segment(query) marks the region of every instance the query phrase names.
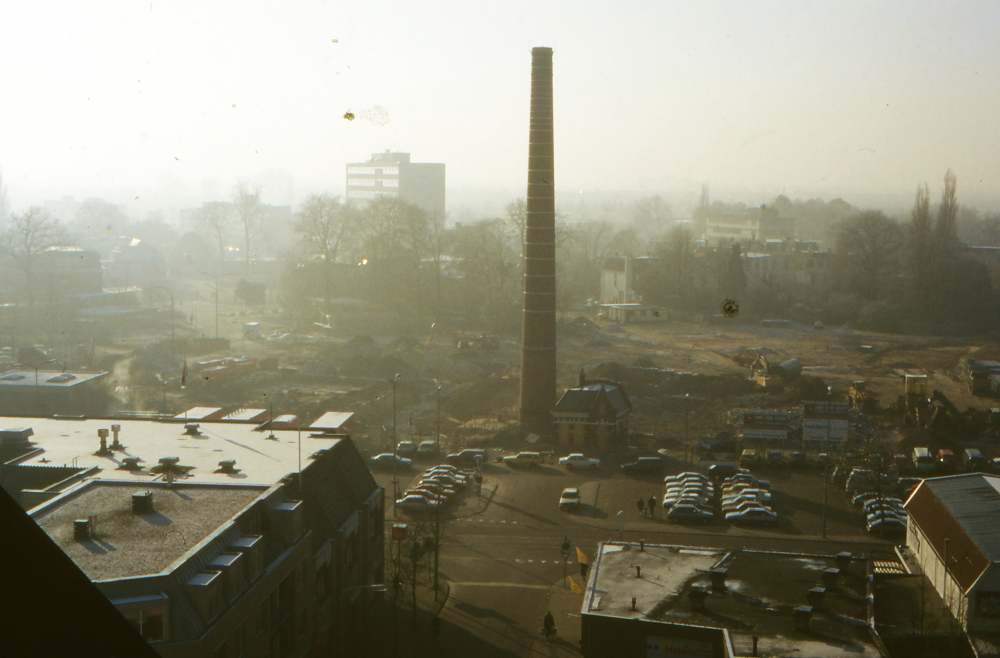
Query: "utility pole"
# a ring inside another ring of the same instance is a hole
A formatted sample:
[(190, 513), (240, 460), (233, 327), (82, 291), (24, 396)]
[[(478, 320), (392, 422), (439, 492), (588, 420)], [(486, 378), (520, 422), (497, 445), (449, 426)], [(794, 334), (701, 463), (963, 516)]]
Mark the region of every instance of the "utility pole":
[(398, 499), (398, 479), (397, 475), (398, 449), (397, 418), (397, 409), (396, 384), (401, 375), (397, 373), (391, 382), (393, 386), (393, 484), (393, 508), (394, 518), (398, 518), (398, 511), (394, 502)]
[(161, 286), (156, 286), (152, 289), (161, 289), (166, 291), (169, 293), (171, 301), (171, 343), (173, 343), (175, 339), (174, 309), (174, 295), (173, 291), (165, 287)]
[(441, 409), (441, 386), (437, 386), (437, 419), (436, 430), (435, 449), (436, 453), (440, 454), (440, 431)]
[(685, 462), (689, 464), (689, 452), (690, 448), (689, 444), (688, 427), (688, 417), (690, 394), (686, 393), (684, 398), (685, 402), (684, 432), (685, 448)]
[(827, 512), (829, 481), (829, 464), (831, 457), (829, 449), (831, 415), (832, 397), (832, 386), (828, 386), (828, 397), (827, 414), (826, 443), (825, 447), (826, 455), (826, 459), (824, 463), (824, 491), (823, 506), (822, 529), (822, 537), (826, 540)]

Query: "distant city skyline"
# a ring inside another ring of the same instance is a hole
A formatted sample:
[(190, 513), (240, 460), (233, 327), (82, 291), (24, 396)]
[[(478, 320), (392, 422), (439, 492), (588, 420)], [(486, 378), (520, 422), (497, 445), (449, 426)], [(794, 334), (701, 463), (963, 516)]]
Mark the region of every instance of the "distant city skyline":
[(724, 3), (508, 3), (501, 9), (448, 2), (357, 4), (301, 2), (280, 9), (265, 4), (109, 3), (96, 8), (69, 3), (19, 5), (8, 13), (0, 53), (11, 65), (6, 75), (5, 129), (0, 137), (0, 164), (14, 210), (64, 196), (99, 196), (135, 209), (177, 208), (226, 197), (238, 177), (262, 183), (265, 202), (287, 206), (316, 191), (344, 194), (343, 167), (384, 149), (411, 152), (417, 161), (447, 164), (449, 212), (482, 189), (499, 197), (524, 196), (531, 46), (554, 48), (557, 192), (561, 206), (580, 202), (569, 195), (661, 194), (675, 201), (675, 213), (684, 216), (706, 182), (715, 198), (757, 203), (783, 192), (792, 198), (842, 198), (859, 206), (907, 207), (918, 184), (928, 182), (934, 198), (949, 167), (957, 174), (959, 202), (989, 211), (1000, 207), (1000, 128), (994, 118), (1000, 105), (1000, 15), (994, 2), (842, 3), (816, 6), (790, 2)]

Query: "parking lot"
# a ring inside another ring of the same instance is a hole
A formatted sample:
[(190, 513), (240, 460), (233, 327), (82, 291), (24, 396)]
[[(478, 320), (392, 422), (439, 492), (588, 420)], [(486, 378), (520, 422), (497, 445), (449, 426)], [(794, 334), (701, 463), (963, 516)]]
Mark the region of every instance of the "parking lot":
[[(477, 498), (472, 482), (443, 508), (451, 518), (483, 523), (557, 526), (580, 524), (616, 530), (622, 522), (631, 530), (644, 528), (681, 533), (745, 534), (755, 536), (821, 536), (823, 531), (823, 471), (813, 466), (799, 469), (760, 466), (751, 470), (754, 475), (771, 483), (771, 507), (778, 515), (776, 526), (734, 527), (726, 523), (716, 503), (716, 517), (706, 524), (690, 525), (666, 521), (660, 504), (664, 495), (663, 477), (684, 470), (681, 464), (665, 460), (666, 467), (660, 475), (625, 475), (619, 467), (577, 471), (558, 466), (556, 456), (549, 455), (541, 466), (512, 467), (495, 462), (495, 455), (483, 468), (482, 496)], [(842, 487), (831, 484), (828, 494), (826, 528), (828, 537), (857, 539), (867, 536), (861, 512), (852, 506)], [(415, 462), (413, 469), (399, 472), (399, 491), (403, 492), (418, 481), (422, 470), (436, 462)], [(572, 511), (560, 511), (558, 504), (561, 492), (568, 487), (580, 488), (580, 506)], [(640, 515), (636, 507), (638, 499), (648, 500), (652, 494), (658, 502), (652, 519)], [(386, 487), (387, 498), (392, 498), (392, 474), (376, 473), (377, 482)], [(401, 511), (398, 517), (407, 519), (409, 514)]]

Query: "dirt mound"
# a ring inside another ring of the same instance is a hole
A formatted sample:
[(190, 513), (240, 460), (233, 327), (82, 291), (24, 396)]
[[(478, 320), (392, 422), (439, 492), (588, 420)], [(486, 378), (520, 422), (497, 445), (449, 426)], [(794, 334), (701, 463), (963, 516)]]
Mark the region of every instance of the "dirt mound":
[(389, 349), (393, 351), (404, 351), (408, 352), (418, 349), (423, 349), (423, 345), (411, 336), (402, 336), (389, 344)]
[(588, 379), (604, 379), (620, 382), (630, 396), (644, 398), (658, 398), (688, 394), (710, 400), (728, 396), (746, 395), (754, 392), (756, 387), (754, 383), (737, 374), (714, 375), (666, 370), (653, 367), (638, 366), (628, 367), (615, 362), (609, 362), (600, 365), (585, 374)]
[(504, 410), (516, 409), (519, 401), (519, 377), (510, 375), (504, 376), (491, 376), (462, 387), (442, 399), (442, 409), (447, 415), (464, 420), (491, 414)]

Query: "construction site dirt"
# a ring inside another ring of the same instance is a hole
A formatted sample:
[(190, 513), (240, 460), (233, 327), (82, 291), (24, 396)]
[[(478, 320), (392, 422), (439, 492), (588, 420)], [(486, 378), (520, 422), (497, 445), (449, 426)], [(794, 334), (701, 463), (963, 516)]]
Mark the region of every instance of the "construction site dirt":
[[(600, 321), (592, 310), (589, 315), (563, 314), (558, 323), (558, 390), (575, 385), (582, 368), (587, 377), (620, 381), (634, 404), (630, 441), (636, 449), (684, 457), (704, 438), (738, 437), (742, 409), (796, 410), (803, 401), (826, 400), (829, 385), (835, 400), (844, 401), (852, 384), (864, 380), (868, 424), (879, 431), (882, 449), (906, 453), (912, 446), (970, 441), (982, 446), (987, 459), (994, 456), (990, 446), (978, 440), (988, 433), (983, 422), (948, 411), (953, 420), (948, 438), (927, 428), (905, 426), (900, 404), (906, 374), (928, 376), (928, 392), (939, 390), (954, 411), (975, 408), (985, 415), (995, 403), (990, 398), (972, 396), (962, 364), (968, 358), (987, 359), (1000, 355), (1000, 345), (985, 340), (886, 335), (787, 323), (712, 325), (666, 322), (621, 325)], [(305, 423), (329, 408), (356, 413), (359, 445), (370, 454), (390, 447), (395, 424), (398, 439), (432, 439), (440, 433), (444, 450), (482, 442), (511, 450), (520, 448), (517, 419), (520, 341), (509, 336), (489, 341), (438, 340), (428, 345), (426, 336), (366, 335), (343, 337), (289, 334), (262, 318), (262, 339), (233, 343), (233, 350), (187, 360), (191, 375), (181, 388), (182, 355), (150, 346), (114, 355), (116, 383), (125, 406), (177, 413), (191, 406), (262, 407), (279, 414), (299, 414)], [(236, 354), (254, 362), (254, 368), (236, 378), (198, 376), (198, 364)], [(802, 373), (773, 386), (773, 378), (750, 378), (760, 355), (773, 365), (796, 360)], [(150, 373), (166, 373), (158, 386)], [(401, 375), (394, 390), (391, 381), (397, 373)]]

